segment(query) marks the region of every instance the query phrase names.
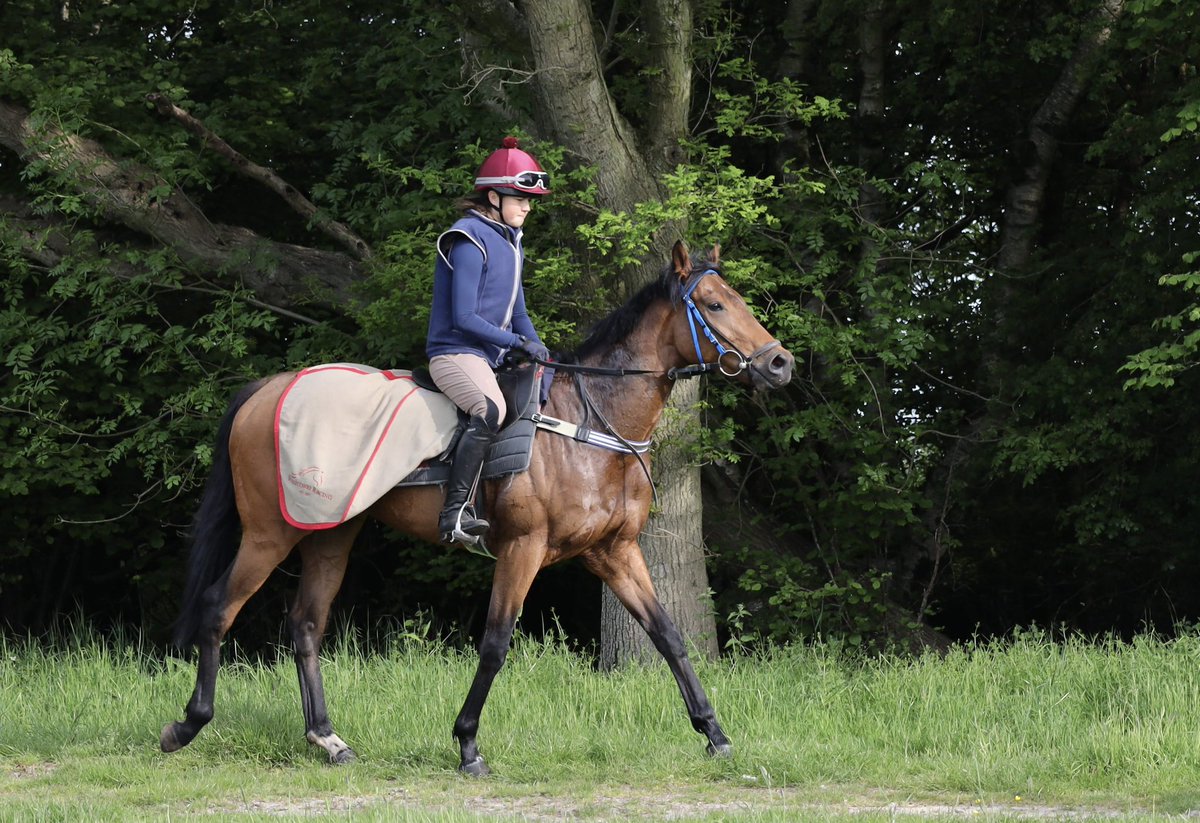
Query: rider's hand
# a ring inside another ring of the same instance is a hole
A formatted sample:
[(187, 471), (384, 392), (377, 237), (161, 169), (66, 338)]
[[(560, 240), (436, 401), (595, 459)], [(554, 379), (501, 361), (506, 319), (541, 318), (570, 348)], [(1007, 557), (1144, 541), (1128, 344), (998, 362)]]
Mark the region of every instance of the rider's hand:
[(539, 341), (522, 336), (520, 336), (520, 342), (515, 348), (534, 359), (544, 361), (548, 361), (550, 357), (548, 348)]

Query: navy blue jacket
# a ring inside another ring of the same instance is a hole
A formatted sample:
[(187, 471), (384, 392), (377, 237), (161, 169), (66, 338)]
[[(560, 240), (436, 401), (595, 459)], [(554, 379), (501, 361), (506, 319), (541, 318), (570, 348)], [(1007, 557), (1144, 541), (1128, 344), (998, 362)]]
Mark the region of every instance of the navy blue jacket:
[(523, 255), (522, 231), (489, 219), (472, 209), (437, 239), (438, 257), (434, 274), (432, 307), (427, 338), (426, 356), (460, 353), (469, 353), (484, 357), (494, 369), (509, 349), (520, 344), (520, 336), (539, 340), (526, 310), (522, 281)]

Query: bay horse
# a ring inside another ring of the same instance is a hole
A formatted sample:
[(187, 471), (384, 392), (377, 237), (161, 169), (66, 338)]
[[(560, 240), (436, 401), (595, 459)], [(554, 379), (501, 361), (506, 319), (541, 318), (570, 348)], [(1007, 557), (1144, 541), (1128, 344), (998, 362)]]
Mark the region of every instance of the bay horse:
[[(318, 654), (332, 601), (342, 582), (352, 544), (368, 515), (417, 538), (435, 543), (443, 493), (439, 486), (398, 487), (385, 494), (364, 513), (332, 529), (304, 530), (286, 522), (278, 498), (273, 430), (276, 405), (294, 374), (286, 373), (251, 383), (233, 399), (220, 425), (212, 469), (193, 523), (187, 578), (175, 640), (181, 647), (198, 646), (197, 679), (183, 721), (169, 722), (161, 731), (160, 748), (167, 753), (185, 747), (212, 718), (221, 642), (242, 607), (293, 549), (299, 549), (302, 565), (298, 591), (288, 616), (308, 741), (324, 750), (333, 764), (353, 761), (356, 754), (335, 732), (328, 716)], [(642, 454), (605, 448), (543, 431), (535, 438), (528, 472), (487, 482), (488, 544), (496, 559), (491, 595), (476, 672), (453, 728), (463, 773), (482, 776), (490, 771), (475, 742), (484, 703), (508, 653), (519, 613), (536, 574), (544, 567), (574, 557), (606, 584), (647, 633), (673, 673), (694, 729), (707, 737), (709, 754), (728, 755), (732, 748), (688, 659), (683, 638), (656, 595), (638, 540), (650, 513), (653, 489)], [(794, 358), (754, 317), (743, 299), (720, 275), (719, 247), (693, 259), (678, 241), (661, 276), (600, 322), (553, 381), (543, 413), (567, 420), (601, 420), (614, 440), (627, 443), (649, 441), (677, 377), (715, 370), (760, 390), (778, 388), (790, 381)]]

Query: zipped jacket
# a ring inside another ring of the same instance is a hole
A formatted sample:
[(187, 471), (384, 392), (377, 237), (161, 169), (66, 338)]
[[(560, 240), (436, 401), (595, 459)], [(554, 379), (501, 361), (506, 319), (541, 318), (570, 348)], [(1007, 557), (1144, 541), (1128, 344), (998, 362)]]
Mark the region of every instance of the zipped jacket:
[(508, 350), (520, 344), (522, 337), (539, 340), (526, 310), (522, 279), (523, 262), (522, 231), (489, 219), (473, 209), (439, 236), (426, 352), (429, 357), (446, 354), (469, 353), (483, 357), (493, 368), (497, 367)]

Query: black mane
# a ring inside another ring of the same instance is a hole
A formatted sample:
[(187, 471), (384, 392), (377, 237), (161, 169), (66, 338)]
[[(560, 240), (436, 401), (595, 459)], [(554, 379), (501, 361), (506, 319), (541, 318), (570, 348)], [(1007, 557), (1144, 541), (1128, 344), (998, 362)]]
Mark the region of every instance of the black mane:
[(707, 256), (694, 253), (690, 259), (690, 275), (686, 285), (681, 290), (679, 278), (671, 262), (664, 267), (657, 278), (644, 286), (623, 305), (596, 323), (574, 353), (565, 360), (578, 362), (587, 357), (613, 348), (625, 340), (635, 329), (648, 308), (659, 301), (669, 301), (674, 305), (678, 305), (683, 291), (700, 275), (709, 271), (719, 271), (718, 267), (709, 263)]

